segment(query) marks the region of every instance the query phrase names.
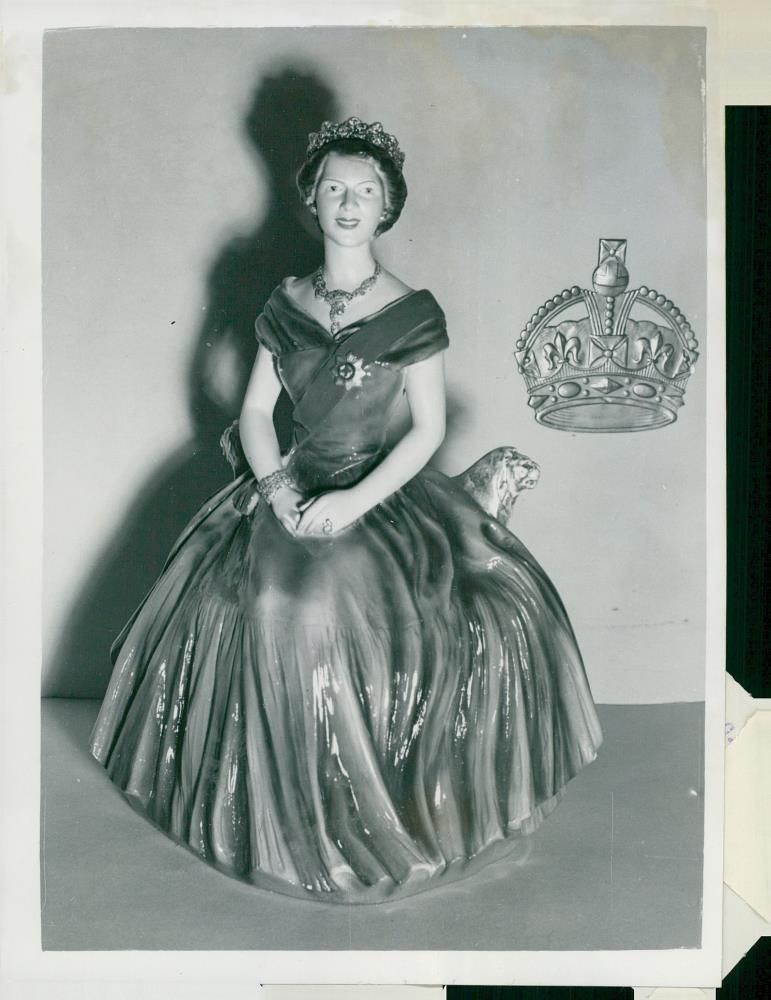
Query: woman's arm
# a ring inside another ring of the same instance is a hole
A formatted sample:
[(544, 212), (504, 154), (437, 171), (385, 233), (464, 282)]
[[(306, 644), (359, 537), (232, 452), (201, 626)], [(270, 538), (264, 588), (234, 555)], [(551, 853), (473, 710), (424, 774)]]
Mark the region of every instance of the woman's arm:
[(405, 369), (405, 385), (411, 417), (411, 427), (385, 459), (359, 483), (351, 488), (323, 494), (306, 507), (297, 528), (298, 533), (319, 533), (325, 519), (329, 518), (335, 532), (347, 526), (403, 486), (423, 468), (442, 442), (445, 432), (445, 395), (443, 354), (439, 352)]
[[(258, 480), (282, 468), (283, 464), (273, 422), (273, 411), (281, 390), (281, 384), (274, 370), (272, 356), (262, 345), (258, 352), (254, 367), (249, 380), (239, 420), (239, 432), (244, 453), (255, 476)], [(294, 531), (299, 517), (297, 505), (301, 498), (300, 494), (289, 487), (283, 487), (273, 498), (271, 505), (276, 516), (288, 530)]]
[(257, 480), (282, 467), (280, 451), (273, 424), (272, 414), (280, 392), (281, 386), (273, 367), (272, 355), (261, 345), (247, 387), (239, 420), (239, 432), (244, 452)]

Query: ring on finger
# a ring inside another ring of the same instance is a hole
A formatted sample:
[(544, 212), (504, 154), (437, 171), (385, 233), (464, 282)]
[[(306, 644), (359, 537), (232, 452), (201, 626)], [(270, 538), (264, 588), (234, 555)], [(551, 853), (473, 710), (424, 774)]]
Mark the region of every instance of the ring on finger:
[(327, 534), (331, 534), (333, 531), (333, 524), (330, 518), (328, 517), (322, 521), (322, 533)]

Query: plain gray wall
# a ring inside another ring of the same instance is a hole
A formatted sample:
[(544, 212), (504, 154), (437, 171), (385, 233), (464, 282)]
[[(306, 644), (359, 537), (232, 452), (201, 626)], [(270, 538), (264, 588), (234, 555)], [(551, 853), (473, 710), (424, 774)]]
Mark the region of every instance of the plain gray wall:
[(402, 220), (379, 242), (380, 259), (411, 285), (431, 288), (447, 314), (452, 347), (447, 357), (451, 428), (437, 464), (454, 474), (495, 445), (512, 443), (541, 463), (542, 484), (518, 503), (512, 526), (550, 572), (572, 617), (598, 702), (699, 701), (704, 693), (704, 398), (706, 359), (702, 355), (677, 423), (658, 431), (630, 434), (574, 435), (537, 426), (510, 354), (521, 326), (545, 298), (574, 283), (589, 287), (600, 237), (626, 237), (631, 284), (660, 288), (686, 313), (698, 335), (705, 325), (704, 33), (700, 28), (577, 28), (573, 29), (95, 29), (48, 32), (44, 42), (43, 159), (43, 267), (45, 418), (45, 694), (99, 697), (107, 684), (109, 642), (160, 569), (166, 551), (189, 515), (229, 474), (216, 449), (217, 433), (235, 413), (254, 349), (250, 325), (272, 287), (287, 273), (307, 273), (320, 259), (320, 245), (302, 221), (291, 190), (291, 167), (307, 132), (325, 116), (380, 119), (405, 148), (409, 197)]

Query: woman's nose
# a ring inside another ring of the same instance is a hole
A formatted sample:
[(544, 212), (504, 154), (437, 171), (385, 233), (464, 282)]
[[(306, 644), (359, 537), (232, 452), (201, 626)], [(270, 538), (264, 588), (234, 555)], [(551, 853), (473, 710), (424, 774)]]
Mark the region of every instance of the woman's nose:
[(347, 189), (344, 193), (342, 203), (343, 207), (353, 207), (356, 203), (356, 199), (354, 190)]

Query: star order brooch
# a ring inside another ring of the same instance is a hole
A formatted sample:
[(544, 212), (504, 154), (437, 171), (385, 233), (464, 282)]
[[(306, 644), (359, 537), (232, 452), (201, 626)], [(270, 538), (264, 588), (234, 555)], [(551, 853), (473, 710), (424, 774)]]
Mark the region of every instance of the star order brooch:
[(365, 377), (370, 377), (370, 373), (361, 358), (350, 352), (342, 360), (338, 360), (332, 372), (335, 377), (335, 385), (344, 386), (347, 391), (353, 388), (360, 388)]

